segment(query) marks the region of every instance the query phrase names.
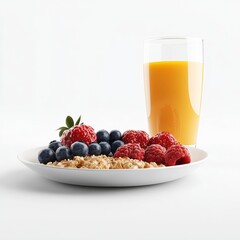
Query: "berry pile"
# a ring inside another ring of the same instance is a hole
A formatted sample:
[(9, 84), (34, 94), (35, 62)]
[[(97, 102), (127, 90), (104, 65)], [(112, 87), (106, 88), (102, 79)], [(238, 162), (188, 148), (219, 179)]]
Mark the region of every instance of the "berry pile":
[(119, 147), (124, 145), (121, 132), (117, 130), (112, 130), (109, 134), (109, 132), (105, 130), (101, 130), (96, 133), (92, 127), (84, 124), (80, 123), (81, 117), (79, 117), (75, 124), (73, 120), (69, 115), (66, 119), (66, 126), (59, 128), (60, 141), (55, 140), (50, 142), (47, 148), (40, 151), (38, 155), (38, 159), (40, 163), (46, 164), (49, 162), (60, 161), (66, 159), (71, 159), (75, 156), (80, 156), (84, 157), (88, 155), (93, 155), (97, 156), (100, 155), (113, 156), (113, 155)]
[(93, 155), (97, 156), (99, 155), (112, 156), (115, 158), (128, 158), (146, 161), (147, 162), (155, 162), (158, 164), (163, 164), (167, 166), (171, 166), (189, 163), (191, 162), (190, 154), (184, 146), (177, 142), (173, 135), (167, 132), (162, 132), (150, 138), (146, 132), (138, 130), (129, 130), (124, 132), (123, 134), (117, 130), (113, 130), (109, 132), (103, 129), (95, 133), (94, 129), (90, 126), (80, 123), (81, 117), (79, 117), (75, 124), (73, 120), (69, 115), (66, 119), (66, 126), (59, 128), (60, 141), (55, 140), (50, 142), (47, 148), (40, 151), (38, 155), (38, 159), (40, 163), (46, 164), (49, 162), (60, 161), (66, 159), (71, 159), (75, 156), (80, 156), (84, 157), (88, 155)]

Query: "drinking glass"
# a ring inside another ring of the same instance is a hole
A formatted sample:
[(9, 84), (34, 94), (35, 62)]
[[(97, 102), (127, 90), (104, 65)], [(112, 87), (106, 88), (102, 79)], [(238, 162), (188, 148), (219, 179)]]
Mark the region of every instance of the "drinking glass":
[(178, 142), (185, 145), (196, 145), (199, 122), (202, 95), (203, 81), (203, 40), (198, 38), (172, 37), (164, 37), (146, 40), (144, 44), (144, 69), (145, 91), (146, 105), (149, 129), (150, 135), (152, 136), (160, 132), (165, 131), (169, 132), (174, 135)]

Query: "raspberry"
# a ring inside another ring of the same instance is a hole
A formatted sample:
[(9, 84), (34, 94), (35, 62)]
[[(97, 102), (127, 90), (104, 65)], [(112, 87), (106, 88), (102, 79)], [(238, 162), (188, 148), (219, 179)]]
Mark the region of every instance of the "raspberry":
[(82, 141), (86, 144), (88, 145), (92, 143), (92, 142), (96, 142), (97, 138), (93, 128), (92, 127), (87, 125), (81, 124), (82, 125), (78, 125), (74, 126), (68, 130), (66, 132), (65, 130), (63, 134), (61, 137), (61, 143), (66, 146), (70, 147), (72, 143), (76, 142), (77, 141)]
[(69, 147), (69, 145), (70, 147), (72, 143), (71, 138), (71, 131), (69, 130), (65, 130), (67, 131), (64, 131), (62, 135), (60, 140), (62, 144)]
[(145, 151), (145, 155), (144, 160), (147, 162), (156, 162), (158, 164), (165, 164), (165, 155), (166, 149), (160, 145), (158, 144), (151, 144), (153, 145), (148, 146)]
[(125, 144), (132, 143), (139, 143), (142, 148), (146, 148), (149, 139), (149, 135), (144, 131), (128, 130), (129, 131), (125, 131), (122, 136), (122, 139)]
[(191, 161), (190, 153), (189, 152), (187, 148), (182, 145), (178, 144), (174, 145), (172, 145), (172, 146), (168, 148), (165, 154), (165, 164), (168, 166), (178, 165), (190, 163)]
[(161, 132), (157, 134), (149, 139), (148, 143), (148, 147), (149, 146), (153, 144), (159, 144), (167, 149), (172, 145), (176, 144), (177, 142), (173, 135), (171, 133), (165, 132)]
[(133, 143), (129, 143), (127, 144), (122, 146), (117, 149), (114, 155), (115, 158), (119, 158), (120, 157), (125, 158), (129, 157), (127, 158), (142, 160), (144, 159), (144, 149), (141, 148), (139, 144)]

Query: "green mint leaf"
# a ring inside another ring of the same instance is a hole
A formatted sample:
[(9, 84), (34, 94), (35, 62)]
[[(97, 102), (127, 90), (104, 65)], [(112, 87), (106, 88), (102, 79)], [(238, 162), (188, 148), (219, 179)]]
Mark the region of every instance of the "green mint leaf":
[(70, 128), (67, 127), (61, 127), (56, 130), (66, 130)]
[(56, 130), (60, 130), (59, 133), (60, 138), (61, 137), (64, 131), (68, 130), (70, 128), (65, 127), (61, 127)]
[(79, 124), (81, 120), (81, 115), (80, 115), (75, 124), (75, 125), (79, 125)]
[(67, 116), (66, 120), (66, 124), (68, 128), (72, 128), (70, 127), (74, 126), (74, 121), (72, 117), (71, 116)]
[(60, 138), (65, 130), (63, 128), (61, 131), (60, 129), (59, 136)]

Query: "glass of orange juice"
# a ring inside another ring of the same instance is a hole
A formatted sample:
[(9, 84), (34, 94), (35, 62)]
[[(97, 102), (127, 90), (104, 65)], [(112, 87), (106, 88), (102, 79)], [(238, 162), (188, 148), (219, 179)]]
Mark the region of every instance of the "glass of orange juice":
[(144, 44), (144, 68), (145, 90), (147, 114), (150, 134), (152, 136), (162, 131), (166, 131), (172, 133), (180, 144), (189, 145), (196, 145), (199, 122), (201, 104), (203, 81), (203, 40), (198, 38), (172, 37), (165, 37), (163, 38), (157, 38), (146, 40)]

